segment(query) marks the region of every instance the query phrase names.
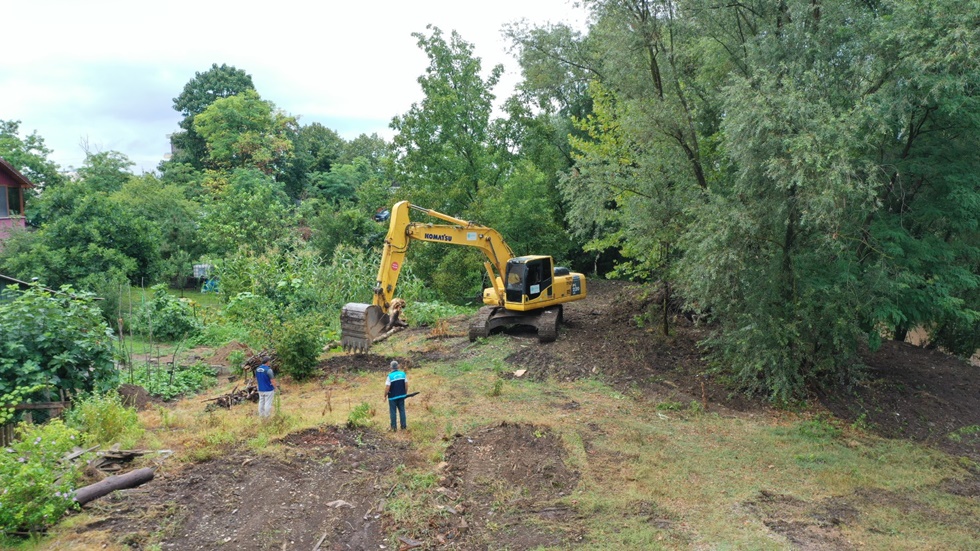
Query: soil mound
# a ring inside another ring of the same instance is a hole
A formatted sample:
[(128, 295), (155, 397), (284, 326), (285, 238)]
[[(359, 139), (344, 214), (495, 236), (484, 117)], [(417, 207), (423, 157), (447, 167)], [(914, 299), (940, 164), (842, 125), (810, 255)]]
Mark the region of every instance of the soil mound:
[(930, 444), (955, 455), (963, 455), (980, 462), (980, 370), (961, 359), (938, 351), (921, 348), (908, 343), (888, 341), (875, 354), (865, 353), (864, 362), (868, 366), (867, 379), (849, 389), (839, 389), (820, 396), (821, 403), (840, 418), (862, 425), (884, 436), (892, 438), (906, 438)]
[(124, 405), (135, 408), (138, 411), (143, 411), (154, 401), (153, 397), (141, 386), (130, 384), (123, 384), (116, 390), (121, 398)]
[(238, 364), (232, 365), (229, 358), (234, 353), (239, 351), (243, 353), (243, 359), (246, 359), (254, 354), (246, 344), (233, 341), (217, 349), (214, 353), (208, 360), (211, 365), (218, 365), (230, 368), (235, 371), (241, 366)]
[(560, 522), (575, 515), (573, 510), (556, 501), (575, 489), (579, 474), (565, 466), (566, 452), (559, 438), (548, 429), (531, 425), (503, 423), (497, 426), (485, 427), (467, 435), (456, 435), (445, 454), (450, 488), (461, 496), (468, 527), (460, 541), (463, 549), (527, 549), (542, 546), (563, 547), (580, 539), (581, 535), (568, 531), (571, 527)]

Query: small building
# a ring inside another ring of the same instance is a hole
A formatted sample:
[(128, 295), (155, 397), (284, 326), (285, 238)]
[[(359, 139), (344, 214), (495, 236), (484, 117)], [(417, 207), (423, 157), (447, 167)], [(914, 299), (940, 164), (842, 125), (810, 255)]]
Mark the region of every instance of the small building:
[(26, 222), (24, 217), (25, 197), (27, 190), (33, 187), (30, 181), (4, 159), (0, 156), (0, 240), (5, 239), (14, 228), (26, 228)]

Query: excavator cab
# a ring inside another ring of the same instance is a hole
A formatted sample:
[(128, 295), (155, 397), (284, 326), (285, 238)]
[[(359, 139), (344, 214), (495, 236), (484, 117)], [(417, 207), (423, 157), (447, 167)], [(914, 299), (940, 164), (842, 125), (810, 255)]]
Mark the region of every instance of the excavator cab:
[(547, 256), (526, 256), (514, 258), (508, 261), (506, 269), (505, 302), (520, 304), (537, 300), (540, 296), (550, 297), (553, 293), (552, 285), (553, 279), (552, 258)]

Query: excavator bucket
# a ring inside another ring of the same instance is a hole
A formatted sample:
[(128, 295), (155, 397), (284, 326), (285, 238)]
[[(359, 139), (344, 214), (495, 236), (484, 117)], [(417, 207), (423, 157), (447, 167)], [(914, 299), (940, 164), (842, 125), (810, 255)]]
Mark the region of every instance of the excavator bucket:
[(344, 350), (359, 353), (367, 352), (375, 338), (383, 334), (389, 317), (383, 313), (381, 308), (373, 304), (357, 303), (348, 303), (343, 307), (341, 317), (341, 343)]

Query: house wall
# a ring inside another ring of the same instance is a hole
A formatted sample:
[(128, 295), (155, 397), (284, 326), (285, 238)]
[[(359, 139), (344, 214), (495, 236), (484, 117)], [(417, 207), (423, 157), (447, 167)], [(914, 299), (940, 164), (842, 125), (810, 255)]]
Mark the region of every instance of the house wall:
[(26, 223), (24, 217), (13, 217), (11, 218), (0, 218), (0, 240), (6, 239), (12, 231), (15, 231), (26, 227)]
[(0, 186), (15, 187), (21, 187), (20, 183), (16, 181), (13, 177), (2, 170), (0, 170)]

